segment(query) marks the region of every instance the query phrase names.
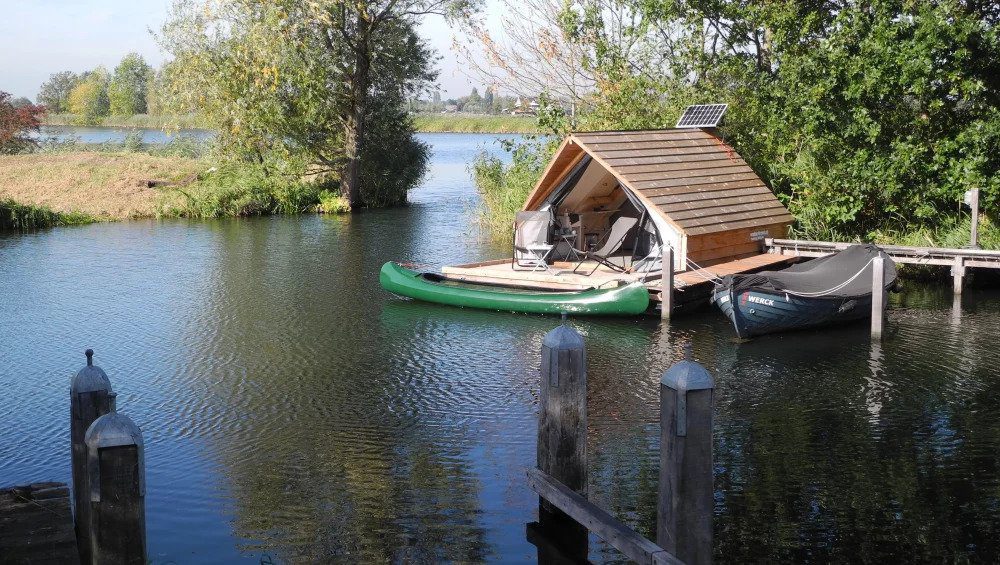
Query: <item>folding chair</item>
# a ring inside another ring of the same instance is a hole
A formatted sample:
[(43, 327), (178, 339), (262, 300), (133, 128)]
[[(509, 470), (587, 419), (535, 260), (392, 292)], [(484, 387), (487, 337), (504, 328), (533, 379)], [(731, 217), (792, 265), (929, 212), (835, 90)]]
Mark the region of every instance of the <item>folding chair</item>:
[(549, 240), (552, 224), (552, 214), (548, 211), (525, 211), (516, 213), (514, 231), (512, 269), (536, 271), (540, 270), (549, 271), (548, 259), (555, 247)]
[(608, 258), (620, 249), (629, 233), (637, 224), (639, 220), (632, 217), (620, 216), (613, 224), (607, 235), (601, 248), (597, 250), (584, 253), (582, 259), (574, 268), (573, 273), (589, 259), (596, 261), (595, 267), (586, 276), (592, 275), (602, 264), (615, 271), (624, 272), (626, 267), (614, 264)]

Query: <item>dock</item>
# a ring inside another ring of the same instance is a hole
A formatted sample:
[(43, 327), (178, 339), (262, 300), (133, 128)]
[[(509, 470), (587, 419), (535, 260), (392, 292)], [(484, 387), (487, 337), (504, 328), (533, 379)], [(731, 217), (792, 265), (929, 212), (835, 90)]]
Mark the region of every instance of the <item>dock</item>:
[[(546, 291), (568, 291), (602, 287), (622, 281), (632, 282), (643, 281), (650, 293), (650, 299), (655, 302), (661, 302), (660, 273), (619, 272), (591, 261), (577, 263), (557, 261), (550, 265), (548, 270), (513, 270), (511, 258), (469, 264), (443, 267), (441, 272), (451, 279), (474, 283), (488, 284)], [(796, 257), (770, 253), (759, 253), (701, 268), (682, 271), (674, 275), (674, 308), (693, 305), (707, 299), (716, 280), (730, 274), (752, 273), (772, 269), (779, 269), (797, 260)]]
[[(1000, 269), (1000, 251), (969, 248), (960, 249), (952, 248), (882, 245), (880, 246), (897, 264), (932, 265), (950, 267), (954, 283), (953, 287), (955, 294), (961, 294), (967, 268)], [(781, 239), (765, 239), (765, 244), (771, 254), (783, 257), (820, 257), (845, 249), (853, 244), (849, 243)]]
[(0, 489), (0, 564), (80, 564), (79, 556), (70, 503), (70, 490), (65, 483), (45, 482)]

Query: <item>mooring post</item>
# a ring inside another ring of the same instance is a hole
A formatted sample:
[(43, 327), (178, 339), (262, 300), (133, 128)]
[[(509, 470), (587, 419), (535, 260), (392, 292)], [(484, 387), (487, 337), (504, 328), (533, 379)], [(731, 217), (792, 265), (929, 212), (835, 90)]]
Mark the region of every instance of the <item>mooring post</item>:
[[(537, 468), (574, 491), (586, 497), (588, 484), (587, 469), (586, 353), (583, 337), (568, 325), (562, 325), (547, 333), (542, 342), (539, 419), (537, 449)], [(588, 546), (587, 529), (540, 497), (539, 502), (539, 526), (544, 535), (567, 556), (576, 559), (586, 559)], [(543, 553), (547, 550), (539, 547), (539, 561), (549, 561)]]
[(85, 353), (87, 361), (86, 366), (79, 370), (71, 380), (70, 394), (71, 422), (71, 455), (74, 510), (74, 524), (80, 557), (82, 563), (90, 563), (89, 530), (89, 493), (87, 475), (87, 447), (85, 441), (85, 435), (88, 428), (95, 420), (109, 412), (112, 389), (108, 377), (100, 367), (93, 365), (93, 349), (87, 349)]
[(673, 305), (674, 267), (673, 254), (673, 250), (671, 246), (665, 244), (661, 261), (662, 269), (661, 292), (661, 318), (665, 319), (669, 319), (672, 313)]
[(885, 310), (884, 267), (884, 258), (880, 255), (875, 257), (872, 261), (873, 276), (872, 277), (872, 301), (871, 324), (871, 336), (875, 339), (881, 339), (883, 331)]
[(965, 273), (964, 258), (961, 256), (956, 256), (951, 271), (953, 278), (953, 292), (957, 295), (962, 294), (963, 288), (963, 281)]
[(712, 561), (712, 548), (714, 500), (713, 496), (712, 435), (714, 393), (714, 381), (706, 369), (696, 362), (685, 360), (675, 364), (664, 373), (660, 384), (661, 432), (659, 488), (657, 515), (657, 544), (687, 564), (706, 564)]
[(114, 564), (144, 565), (146, 561), (145, 493), (144, 449), (141, 431), (131, 419), (116, 410), (115, 393), (110, 394), (110, 411), (93, 422), (86, 434), (88, 476), (89, 524), (91, 558), (89, 562), (95, 565)]
[(974, 249), (979, 249), (978, 238), (979, 206), (979, 188), (975, 188), (971, 190), (971, 200), (970, 204), (971, 210), (971, 228), (970, 247)]

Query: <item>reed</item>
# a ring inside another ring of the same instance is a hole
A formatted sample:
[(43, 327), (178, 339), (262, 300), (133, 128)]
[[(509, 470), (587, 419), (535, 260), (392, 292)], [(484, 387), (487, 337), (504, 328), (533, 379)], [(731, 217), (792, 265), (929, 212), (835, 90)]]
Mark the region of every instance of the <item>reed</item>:
[(56, 212), (46, 206), (37, 206), (19, 203), (10, 199), (0, 200), (0, 232), (7, 231), (27, 231), (58, 226), (81, 225), (95, 222), (97, 219), (90, 215), (78, 212), (62, 213)]
[(432, 133), (535, 133), (539, 131), (535, 117), (529, 116), (438, 114), (419, 114), (413, 117), (417, 132)]
[[(191, 114), (181, 114), (159, 115), (138, 114), (130, 116), (108, 116), (101, 118), (99, 126), (108, 127), (157, 129), (169, 130), (176, 129), (212, 129), (212, 125), (202, 116), (193, 113)], [(44, 119), (44, 125), (77, 125), (79, 122), (76, 115), (67, 113), (52, 113), (46, 115)]]

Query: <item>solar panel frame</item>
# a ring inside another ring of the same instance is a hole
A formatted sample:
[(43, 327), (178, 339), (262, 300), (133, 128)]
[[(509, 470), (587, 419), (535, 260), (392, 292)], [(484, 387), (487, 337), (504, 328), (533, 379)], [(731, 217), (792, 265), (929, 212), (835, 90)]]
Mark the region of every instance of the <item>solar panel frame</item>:
[(675, 126), (677, 128), (688, 128), (717, 127), (721, 120), (729, 104), (703, 104), (688, 106), (684, 111)]

